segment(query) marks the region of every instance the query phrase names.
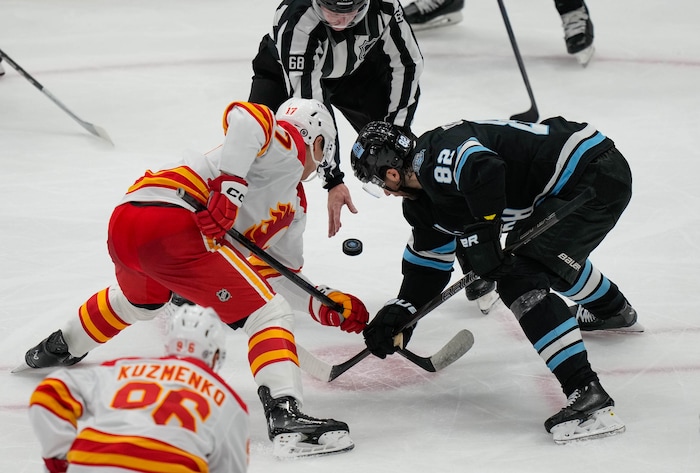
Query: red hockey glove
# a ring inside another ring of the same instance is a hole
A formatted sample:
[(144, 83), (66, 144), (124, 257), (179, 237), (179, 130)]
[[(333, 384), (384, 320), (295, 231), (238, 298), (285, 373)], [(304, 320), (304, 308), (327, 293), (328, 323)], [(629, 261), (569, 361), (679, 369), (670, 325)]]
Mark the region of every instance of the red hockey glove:
[(198, 225), (203, 234), (209, 237), (220, 239), (233, 227), (239, 208), (243, 201), (248, 187), (247, 182), (241, 177), (229, 175), (222, 175), (213, 180), (209, 180), (210, 193), (206, 209), (200, 211), (195, 214)]
[(49, 473), (66, 473), (69, 465), (68, 461), (66, 459), (52, 458), (43, 458), (44, 462), (47, 469)]
[(351, 333), (360, 333), (366, 326), (369, 316), (368, 312), (364, 304), (356, 297), (352, 295), (340, 292), (326, 286), (318, 286), (317, 288), (335, 302), (343, 306), (342, 314), (324, 305), (314, 297), (310, 297), (309, 308), (309, 312), (314, 319), (323, 325), (332, 326), (340, 326), (341, 330)]

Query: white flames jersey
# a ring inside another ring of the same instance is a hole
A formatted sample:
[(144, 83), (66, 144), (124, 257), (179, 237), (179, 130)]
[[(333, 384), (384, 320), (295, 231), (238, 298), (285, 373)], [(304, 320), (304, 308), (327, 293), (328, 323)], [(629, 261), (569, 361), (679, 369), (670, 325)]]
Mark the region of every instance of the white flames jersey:
[[(267, 106), (245, 102), (234, 102), (228, 107), (224, 116), (224, 127), (226, 135), (223, 145), (205, 155), (194, 154), (167, 168), (155, 172), (149, 171), (130, 188), (123, 201), (148, 201), (169, 203), (195, 210), (175, 194), (179, 187), (184, 188), (205, 206), (209, 195), (208, 180), (216, 178), (223, 172), (245, 178), (248, 184), (248, 190), (233, 227), (293, 271), (300, 271), (303, 264), (303, 248), (302, 237), (306, 222), (306, 199), (301, 181), (306, 154), (306, 148), (297, 130), (289, 124), (276, 121), (273, 113)], [(244, 255), (248, 255), (248, 250), (234, 243)]]
[(68, 458), (69, 472), (116, 471), (132, 470), (137, 471), (240, 473), (248, 470), (248, 415), (246, 406), (238, 395), (214, 372), (200, 360), (192, 358), (165, 357), (150, 359), (120, 359), (89, 368), (61, 369), (51, 374), (40, 383), (31, 397), (29, 413), (31, 423), (41, 443), (43, 458)]

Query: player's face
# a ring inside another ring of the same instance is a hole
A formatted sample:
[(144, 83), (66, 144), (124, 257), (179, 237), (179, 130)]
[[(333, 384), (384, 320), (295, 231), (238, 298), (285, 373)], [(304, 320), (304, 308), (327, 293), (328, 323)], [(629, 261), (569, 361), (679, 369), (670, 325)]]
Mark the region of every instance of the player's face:
[(357, 11), (346, 13), (341, 13), (333, 12), (321, 6), (321, 11), (325, 20), (332, 29), (336, 31), (341, 31), (347, 28), (353, 21), (359, 12)]
[(312, 146), (307, 147), (307, 153), (310, 149), (312, 155), (307, 157), (304, 165), (304, 169), (302, 175), (302, 180), (306, 180), (308, 178), (315, 172), (316, 172), (323, 159), (324, 153), (324, 138), (319, 135), (314, 141)]

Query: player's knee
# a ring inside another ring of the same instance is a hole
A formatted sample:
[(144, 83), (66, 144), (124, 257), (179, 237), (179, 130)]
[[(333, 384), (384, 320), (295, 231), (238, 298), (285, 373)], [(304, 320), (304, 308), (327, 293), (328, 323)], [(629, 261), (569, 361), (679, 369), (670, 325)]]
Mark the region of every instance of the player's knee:
[(280, 326), (292, 332), (294, 324), (294, 317), (292, 309), (288, 302), (281, 295), (277, 294), (274, 298), (269, 301), (263, 306), (248, 316), (243, 327), (247, 334), (255, 333), (267, 327), (276, 326)]
[(520, 319), (545, 299), (549, 293), (549, 291), (542, 289), (536, 289), (526, 292), (514, 300), (509, 306), (510, 309), (518, 321)]

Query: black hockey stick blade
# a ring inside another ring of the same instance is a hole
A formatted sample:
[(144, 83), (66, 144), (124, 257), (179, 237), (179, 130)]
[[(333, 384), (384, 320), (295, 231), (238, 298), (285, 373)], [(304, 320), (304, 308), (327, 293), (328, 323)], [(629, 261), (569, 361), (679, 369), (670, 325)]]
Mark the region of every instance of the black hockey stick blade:
[(525, 112), (513, 115), (509, 118), (512, 120), (523, 121), (521, 122), (535, 123), (539, 120), (539, 113), (535, 105), (533, 104), (532, 108)]
[[(430, 372), (440, 371), (453, 363), (469, 351), (474, 343), (474, 335), (469, 331), (463, 328), (439, 350), (434, 354), (428, 357), (422, 357), (406, 349), (398, 349), (398, 353), (424, 370)], [(365, 349), (350, 359), (338, 365), (331, 365), (317, 358), (297, 343), (297, 351), (300, 367), (308, 374), (315, 378), (325, 382), (331, 382), (370, 354), (369, 350)]]
[(436, 372), (441, 370), (450, 365), (460, 358), (470, 350), (474, 343), (474, 336), (470, 331), (463, 329), (458, 332), (452, 339), (437, 352), (433, 355), (429, 357), (422, 357), (406, 349), (399, 349), (397, 353), (409, 360), (424, 370), (431, 372)]

